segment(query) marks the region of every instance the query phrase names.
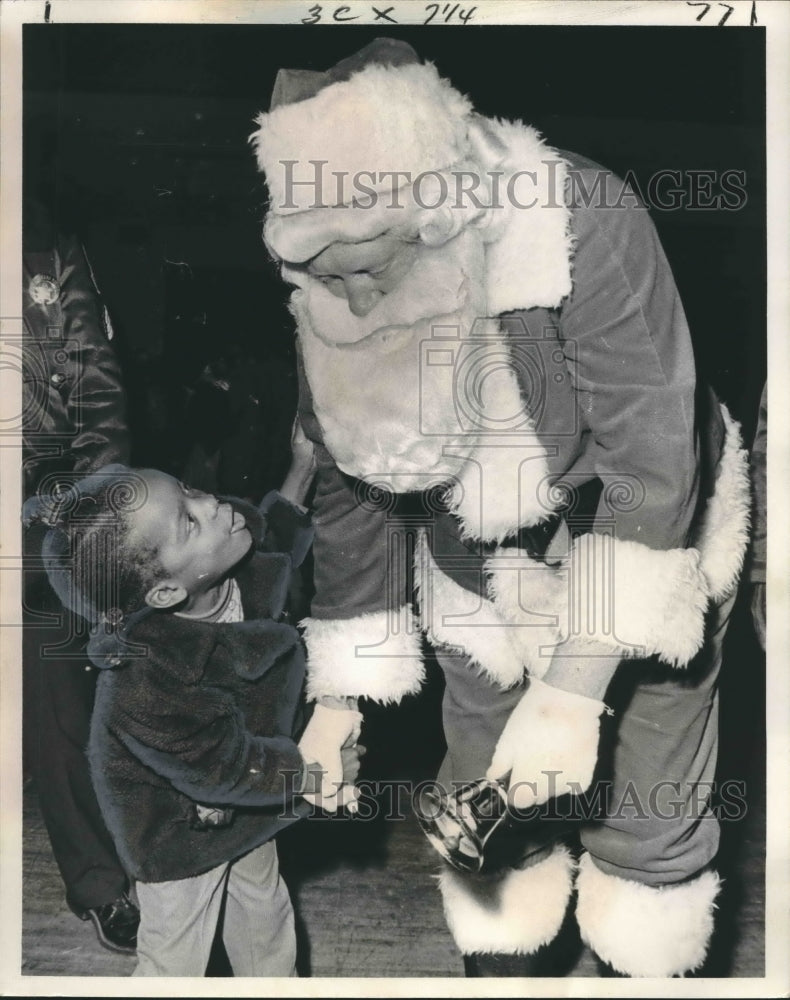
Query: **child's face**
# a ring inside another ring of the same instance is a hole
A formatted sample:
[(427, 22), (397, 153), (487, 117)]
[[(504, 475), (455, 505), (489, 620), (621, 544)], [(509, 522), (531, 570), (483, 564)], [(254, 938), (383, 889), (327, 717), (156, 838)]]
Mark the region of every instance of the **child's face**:
[(148, 488), (148, 496), (142, 507), (134, 513), (129, 539), (131, 546), (138, 540), (155, 547), (167, 577), (183, 588), (190, 598), (206, 592), (248, 552), (252, 543), (252, 538), (242, 515), (234, 511), (230, 504), (220, 502), (215, 496), (191, 489), (165, 473), (154, 470), (145, 470), (140, 473)]

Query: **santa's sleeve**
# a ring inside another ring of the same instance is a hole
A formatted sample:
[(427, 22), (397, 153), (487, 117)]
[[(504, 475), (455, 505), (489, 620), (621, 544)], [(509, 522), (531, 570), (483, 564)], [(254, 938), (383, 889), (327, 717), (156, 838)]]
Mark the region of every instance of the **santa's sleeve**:
[[(593, 526), (573, 542), (577, 585), (595, 579), (600, 610), (610, 598), (609, 626), (614, 647), (619, 632), (624, 654), (657, 653), (670, 663), (685, 664), (701, 645), (707, 602), (729, 593), (737, 580), (748, 530), (748, 482), (738, 427), (723, 409), (695, 410), (703, 397), (698, 393), (691, 339), (677, 288), (650, 215), (623, 183), (609, 173), (590, 204), (576, 207), (572, 219), (576, 242), (573, 292), (561, 312), (561, 326), (578, 408), (590, 435), (594, 469), (603, 486)], [(714, 483), (710, 491), (703, 482), (703, 472), (710, 461)]]
[(561, 334), (574, 351), (566, 351), (578, 409), (594, 440), (595, 470), (604, 485), (598, 518), (615, 519), (617, 537), (641, 542), (657, 550), (686, 545), (699, 494), (699, 462), (695, 413), (696, 374), (690, 334), (673, 276), (649, 214), (617, 178), (609, 174), (591, 204), (577, 207), (573, 214), (575, 245), (572, 294), (561, 312)]
[(393, 512), (393, 498), (370, 490), (364, 483), (340, 471), (326, 448), (300, 356), (298, 360), (300, 389), (299, 414), (306, 436), (314, 443), (317, 467), (312, 516), (315, 534), (313, 547), (314, 591), (310, 617), (302, 622), (308, 655), (308, 697), (366, 697), (382, 703), (396, 702), (419, 689), (424, 675), (418, 628), (413, 618), (405, 539), (402, 528)]

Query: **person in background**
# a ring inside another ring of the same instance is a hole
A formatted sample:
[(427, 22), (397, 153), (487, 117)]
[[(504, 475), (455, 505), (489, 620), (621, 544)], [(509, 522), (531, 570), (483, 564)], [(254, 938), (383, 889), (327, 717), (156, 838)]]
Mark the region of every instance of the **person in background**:
[[(86, 752), (97, 675), (86, 654), (87, 631), (52, 591), (41, 563), (42, 527), (36, 524), (25, 531), (23, 538), (24, 568), (23, 609), (24, 742), (26, 771), (32, 774), (52, 850), (64, 883), (67, 904), (76, 915), (93, 923), (101, 944), (110, 950), (134, 954), (140, 913), (129, 895), (129, 883), (103, 819), (93, 789)], [(60, 234), (41, 203), (25, 201), (23, 235), (23, 487), (25, 499), (57, 489), (107, 463), (127, 461), (129, 446), (121, 372), (110, 342), (111, 326), (82, 246), (75, 237)]]
[(758, 421), (750, 455), (754, 499), (751, 548), (749, 566), (749, 580), (752, 589), (751, 598), (752, 620), (756, 636), (763, 650), (766, 650), (766, 572), (767, 550), (767, 383), (762, 391), (758, 414)]

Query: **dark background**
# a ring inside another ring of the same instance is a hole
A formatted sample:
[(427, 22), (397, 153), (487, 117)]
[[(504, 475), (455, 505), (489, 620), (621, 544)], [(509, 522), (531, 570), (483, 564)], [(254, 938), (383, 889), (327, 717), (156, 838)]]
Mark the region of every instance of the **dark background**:
[[(281, 477), (295, 397), (292, 324), (284, 305), (285, 293), (260, 239), (266, 192), (247, 141), (257, 112), (266, 108), (278, 67), (327, 68), (384, 31), (362, 27), (34, 24), (24, 28), (24, 133), (26, 194), (36, 194), (54, 210), (61, 226), (82, 236), (110, 311), (129, 386), (136, 461), (182, 472), (197, 439), (209, 452), (219, 436), (236, 434), (223, 488), (244, 494), (236, 481), (242, 454), (254, 450), (258, 475), (245, 492), (256, 495)], [(408, 40), (487, 115), (521, 119), (539, 128), (553, 146), (581, 153), (644, 185), (655, 170), (741, 170), (746, 174), (746, 204), (737, 211), (652, 210), (687, 310), (700, 369), (728, 403), (750, 441), (765, 370), (765, 32), (759, 28), (576, 28), (468, 25), (460, 27), (394, 28), (387, 34)], [(242, 384), (235, 404), (198, 377), (211, 362)], [(240, 434), (238, 423), (269, 426)], [(254, 413), (238, 415), (251, 394)]]

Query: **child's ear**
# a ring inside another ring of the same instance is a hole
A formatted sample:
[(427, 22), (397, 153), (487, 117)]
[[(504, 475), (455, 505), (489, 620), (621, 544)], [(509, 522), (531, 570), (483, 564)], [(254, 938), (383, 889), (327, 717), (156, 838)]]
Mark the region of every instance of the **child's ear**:
[(171, 580), (167, 580), (154, 584), (145, 595), (145, 601), (148, 606), (160, 610), (164, 610), (181, 604), (188, 596), (186, 589), (181, 584)]

